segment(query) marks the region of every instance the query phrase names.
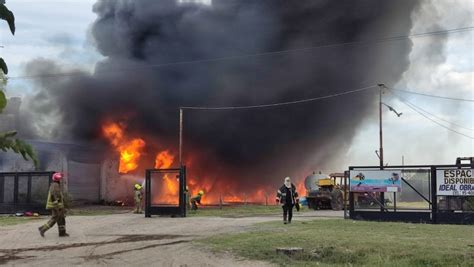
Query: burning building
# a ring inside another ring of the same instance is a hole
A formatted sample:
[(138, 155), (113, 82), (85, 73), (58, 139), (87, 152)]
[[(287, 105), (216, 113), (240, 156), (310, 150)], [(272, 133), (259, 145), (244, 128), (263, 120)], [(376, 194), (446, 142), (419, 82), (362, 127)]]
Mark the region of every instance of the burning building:
[[(103, 56), (92, 74), (75, 70), (73, 75), (50, 78), (49, 73), (71, 72), (51, 61), (40, 59), (27, 63), (26, 74), (40, 78), (34, 80), (35, 93), (26, 98), (28, 109), (23, 110), (25, 121), (34, 138), (104, 146), (105, 158), (115, 158), (116, 174), (107, 176), (108, 198), (117, 198), (122, 193), (118, 185), (142, 180), (145, 168), (177, 166), (178, 107), (183, 106), (235, 106), (282, 102), (337, 93), (373, 85), (381, 81), (389, 85), (396, 83), (409, 65), (408, 57), (412, 44), (409, 39), (360, 45), (330, 45), (359, 41), (374, 40), (387, 37), (408, 35), (412, 25), (412, 12), (420, 6), (420, 1), (404, 0), (381, 1), (265, 0), (258, 1), (214, 0), (211, 5), (173, 0), (98, 0), (93, 9), (98, 16), (90, 28), (94, 45)], [(368, 90), (354, 95), (346, 95), (330, 100), (284, 107), (241, 111), (191, 111), (186, 113), (184, 124), (184, 160), (188, 170), (188, 183), (192, 191), (205, 190), (207, 202), (228, 201), (264, 201), (282, 182), (284, 176), (302, 179), (315, 168), (338, 169), (342, 166), (339, 155), (348, 149), (360, 125), (371, 117), (377, 101), (375, 92)], [(172, 192), (173, 176), (164, 179)], [(44, 116), (52, 118), (46, 122)]]

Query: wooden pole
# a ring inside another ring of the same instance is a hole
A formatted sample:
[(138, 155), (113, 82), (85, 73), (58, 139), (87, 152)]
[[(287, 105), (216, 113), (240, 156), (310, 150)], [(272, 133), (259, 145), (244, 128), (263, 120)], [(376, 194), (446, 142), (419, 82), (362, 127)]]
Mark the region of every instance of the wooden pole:
[(183, 148), (183, 110), (184, 109), (180, 108), (179, 113), (179, 161), (180, 167), (183, 166), (182, 156)]
[(384, 165), (383, 160), (384, 162), (383, 151), (383, 140), (382, 121), (382, 95), (384, 84), (379, 84), (380, 89), (379, 96), (379, 136), (380, 146), (379, 150), (380, 162), (380, 166), (382, 169)]
[[(383, 140), (382, 121), (382, 98), (383, 88), (386, 86), (383, 84), (377, 84), (380, 88), (379, 95), (379, 136), (380, 146), (379, 150), (380, 164), (380, 168), (382, 171), (384, 167), (383, 148)], [(380, 192), (380, 200), (383, 206), (385, 206), (384, 192)], [(385, 208), (381, 207), (381, 211), (383, 212)]]

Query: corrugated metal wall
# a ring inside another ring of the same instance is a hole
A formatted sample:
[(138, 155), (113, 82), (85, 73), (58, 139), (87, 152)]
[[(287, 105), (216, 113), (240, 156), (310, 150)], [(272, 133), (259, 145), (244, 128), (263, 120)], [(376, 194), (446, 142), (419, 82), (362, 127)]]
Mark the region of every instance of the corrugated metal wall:
[(81, 201), (98, 202), (100, 198), (100, 186), (101, 164), (82, 163), (73, 161), (68, 161), (68, 189), (69, 193), (74, 201)]

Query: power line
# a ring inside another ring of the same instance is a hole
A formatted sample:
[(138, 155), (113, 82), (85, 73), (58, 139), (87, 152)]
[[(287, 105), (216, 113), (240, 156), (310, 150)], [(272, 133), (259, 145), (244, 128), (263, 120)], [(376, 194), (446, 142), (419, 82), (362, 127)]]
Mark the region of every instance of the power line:
[(455, 101), (474, 102), (474, 99), (468, 99), (449, 97), (441, 96), (428, 94), (411, 91), (399, 89), (389, 88), (387, 88), (387, 89), (401, 92), (406, 93), (418, 95), (435, 98), (451, 100)]
[[(450, 121), (449, 121), (438, 116), (424, 109), (419, 106), (417, 106), (418, 109), (428, 114), (437, 119), (456, 126), (459, 128), (471, 131), (474, 131), (474, 129), (473, 128), (469, 128), (457, 123)], [(412, 103), (405, 99), (406, 102), (412, 104), (410, 105), (415, 105)]]
[[(310, 51), (316, 49), (355, 45), (374, 44), (396, 41), (406, 40), (412, 38), (420, 38), (429, 36), (446, 35), (448, 34), (465, 32), (474, 30), (474, 26), (465, 27), (452, 29), (428, 32), (421, 33), (417, 33), (409, 35), (395, 36), (383, 38), (364, 41), (342, 42), (344, 43), (325, 44), (309, 47), (265, 52), (252, 54), (231, 56), (206, 59), (191, 60), (149, 65), (132, 68), (117, 69), (97, 71), (94, 73), (105, 73), (122, 72), (141, 69), (157, 68), (182, 65), (201, 63), (207, 63), (231, 60), (253, 57), (258, 57), (283, 54), (289, 53)], [(83, 75), (85, 72), (75, 71), (77, 72), (62, 73), (39, 75), (22, 76), (10, 77), (10, 79), (24, 79), (47, 78), (65, 77), (70, 76)]]
[(425, 118), (438, 125), (450, 131), (468, 138), (473, 139), (474, 139), (474, 137), (468, 135), (453, 129), (431, 118), (419, 110), (423, 110), (422, 109), (413, 104), (412, 104), (409, 102), (404, 98), (392, 92), (392, 94), (396, 95), (402, 102), (403, 103), (416, 112)]
[(252, 105), (244, 106), (236, 106), (218, 107), (188, 106), (180, 107), (180, 109), (195, 110), (235, 110), (252, 109), (267, 108), (283, 106), (290, 105), (305, 103), (330, 98), (336, 97), (363, 91), (376, 87), (376, 85), (372, 85), (370, 86), (361, 88), (340, 93), (318, 97), (312, 98), (293, 101), (276, 103), (270, 104)]
[[(459, 128), (466, 129), (464, 130), (474, 131), (474, 128), (469, 128), (465, 126), (452, 121), (447, 120), (422, 108), (419, 106), (417, 106), (418, 109), (428, 114), (437, 119), (442, 121), (456, 126)], [(406, 99), (404, 99), (404, 101), (414, 106), (416, 105)], [(399, 95), (393, 94), (399, 98), (401, 98)], [(386, 89), (391, 89), (389, 88), (388, 88)]]

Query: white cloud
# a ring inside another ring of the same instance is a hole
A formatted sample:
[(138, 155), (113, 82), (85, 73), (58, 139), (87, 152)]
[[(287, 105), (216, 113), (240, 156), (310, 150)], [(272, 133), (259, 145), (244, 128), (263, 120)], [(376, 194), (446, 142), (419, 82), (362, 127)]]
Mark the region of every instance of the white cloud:
[[(410, 57), (411, 64), (401, 80), (395, 87), (430, 94), (474, 99), (474, 54), (473, 45), (474, 31), (456, 33), (445, 36), (413, 38), (413, 47)], [(412, 110), (396, 98), (385, 95), (383, 100), (404, 114), (399, 119), (388, 111), (384, 111), (384, 152), (385, 161), (392, 165), (401, 163), (401, 158), (404, 154), (406, 164), (441, 164), (454, 163), (455, 158), (459, 156), (474, 156), (474, 140), (449, 131), (428, 120)], [(414, 17), (415, 24), (411, 32), (416, 33), (431, 31), (436, 27), (444, 29), (452, 29), (460, 27), (472, 26), (472, 19), (474, 12), (474, 2), (470, 0), (455, 1), (447, 0), (427, 2)], [(442, 124), (454, 130), (474, 137), (474, 131), (459, 128), (454, 124), (461, 124), (467, 128), (474, 128), (474, 107), (472, 103), (450, 101), (411, 95), (403, 94), (408, 100), (416, 105), (445, 120), (455, 122), (451, 124), (437, 120)], [(378, 164), (378, 159), (374, 152), (379, 146), (378, 125), (376, 120), (367, 123), (366, 127), (357, 135), (350, 150), (346, 156), (346, 164), (357, 165)], [(444, 58), (435, 53), (438, 48), (445, 48), (442, 50)], [(439, 46), (445, 37), (445, 46)], [(374, 107), (374, 114), (378, 111)]]
[[(87, 34), (88, 29), (96, 17), (91, 8), (96, 0), (77, 0), (59, 1), (48, 0), (44, 1), (30, 0), (18, 0), (14, 1), (7, 1), (8, 8), (14, 12), (16, 20), (16, 32), (13, 37), (5, 23), (0, 28), (0, 45), (5, 46), (0, 51), (1, 55), (6, 61), (9, 67), (9, 77), (23, 76), (23, 66), (31, 60), (40, 57), (53, 59), (65, 65), (82, 66), (89, 69), (100, 57), (93, 47), (88, 45)], [(21, 95), (27, 93), (28, 82), (11, 79), (8, 86), (10, 94)], [(70, 43), (62, 42), (56, 37), (61, 36), (69, 38)]]

